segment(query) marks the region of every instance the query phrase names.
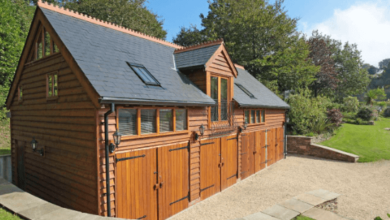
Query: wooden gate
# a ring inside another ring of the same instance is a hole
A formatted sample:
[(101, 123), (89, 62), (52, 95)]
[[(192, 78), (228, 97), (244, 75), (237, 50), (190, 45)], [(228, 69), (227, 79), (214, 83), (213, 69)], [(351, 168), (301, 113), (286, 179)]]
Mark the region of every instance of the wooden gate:
[(119, 154), (116, 157), (116, 175), (117, 215), (119, 218), (140, 219), (165, 219), (188, 207), (189, 179), (188, 172), (188, 143), (183, 143), (166, 147), (142, 150)]
[(278, 129), (277, 127), (277, 142), (278, 156), (278, 160), (280, 160), (284, 158), (284, 131), (283, 127), (279, 127)]
[(201, 143), (200, 154), (200, 168), (201, 168), (200, 172), (201, 176), (200, 187), (200, 195), (202, 200), (211, 196), (220, 191), (220, 173), (221, 175), (220, 166), (220, 138), (208, 140)]
[(226, 137), (221, 138), (221, 161), (222, 165), (221, 176), (221, 190), (223, 190), (236, 183), (237, 179), (238, 161), (237, 155), (238, 153), (237, 137), (235, 134), (234, 136)]
[(269, 166), (275, 163), (276, 148), (275, 143), (275, 131), (274, 129), (271, 129), (267, 130), (267, 135), (266, 140), (267, 138), (267, 166)]

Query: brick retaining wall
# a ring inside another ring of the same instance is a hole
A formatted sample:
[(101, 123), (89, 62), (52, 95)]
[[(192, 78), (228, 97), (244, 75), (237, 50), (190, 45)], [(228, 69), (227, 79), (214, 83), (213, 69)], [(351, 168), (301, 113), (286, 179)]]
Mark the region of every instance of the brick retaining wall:
[(304, 136), (295, 136), (287, 135), (287, 153), (303, 155), (318, 157), (320, 158), (336, 160), (350, 162), (356, 162), (359, 158), (357, 155), (351, 154), (343, 151), (312, 143), (312, 138)]

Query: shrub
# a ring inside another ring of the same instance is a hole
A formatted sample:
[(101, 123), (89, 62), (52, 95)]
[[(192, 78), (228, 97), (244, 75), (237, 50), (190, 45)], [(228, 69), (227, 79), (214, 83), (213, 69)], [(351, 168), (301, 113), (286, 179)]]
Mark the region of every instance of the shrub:
[(363, 120), (361, 118), (357, 118), (356, 120), (356, 124), (361, 125), (363, 124)]
[(356, 117), (356, 113), (354, 112), (342, 112), (343, 117), (343, 121), (345, 119), (355, 119)]
[(343, 116), (340, 110), (338, 109), (332, 109), (327, 111), (327, 116), (330, 123), (332, 123), (335, 127), (339, 127), (342, 121), (343, 117)]
[(370, 108), (366, 107), (362, 107), (359, 111), (356, 116), (361, 119), (367, 121), (368, 121), (372, 118), (373, 114), (373, 112)]
[(383, 113), (383, 116), (386, 117), (390, 117), (390, 108), (388, 108), (386, 109), (385, 110)]
[(344, 98), (343, 101), (343, 105), (342, 107), (343, 111), (347, 112), (351, 112), (356, 113), (359, 109), (359, 100), (355, 97), (347, 96), (349, 97)]
[(378, 121), (379, 119), (379, 114), (378, 110), (374, 109), (372, 111), (372, 118), (374, 121)]
[(287, 100), (287, 101), (291, 107), (290, 112), (289, 110), (290, 125), (294, 133), (299, 134), (306, 134), (312, 132), (317, 132), (325, 127), (324, 125), (327, 119), (326, 114), (326, 107), (330, 103), (329, 99), (322, 97), (312, 98), (310, 90), (306, 89), (300, 89), (295, 94), (291, 94)]

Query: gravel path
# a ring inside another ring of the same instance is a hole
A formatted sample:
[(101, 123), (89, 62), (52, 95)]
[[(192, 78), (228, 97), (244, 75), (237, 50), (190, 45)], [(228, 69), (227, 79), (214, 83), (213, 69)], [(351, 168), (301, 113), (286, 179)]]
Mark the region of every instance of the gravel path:
[(294, 156), (289, 156), (286, 160), (282, 160), (268, 168), (250, 177), (231, 187), (219, 194), (193, 206), (186, 210), (172, 217), (170, 220), (189, 220), (200, 219), (204, 220), (231, 219), (239, 218), (262, 210), (291, 198), (305, 192), (322, 188), (323, 189), (342, 194), (339, 198), (338, 213), (342, 216), (359, 220), (371, 220), (378, 216), (388, 220), (386, 213), (390, 213), (390, 161), (383, 161), (371, 163), (347, 163), (306, 157)]

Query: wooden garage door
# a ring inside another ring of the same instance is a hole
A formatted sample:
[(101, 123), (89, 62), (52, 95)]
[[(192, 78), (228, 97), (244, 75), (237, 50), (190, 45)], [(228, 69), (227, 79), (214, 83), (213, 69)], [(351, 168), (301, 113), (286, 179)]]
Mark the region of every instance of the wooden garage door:
[(276, 129), (275, 128), (276, 134), (276, 139), (275, 137), (276, 147), (276, 154), (275, 156), (277, 161), (283, 159), (284, 155), (284, 148), (283, 133), (283, 129), (284, 128), (280, 127)]
[(140, 219), (165, 219), (175, 214), (188, 207), (189, 179), (189, 167), (188, 162), (189, 158), (188, 147), (188, 143), (184, 143), (166, 147), (143, 150), (120, 154), (117, 155), (116, 171), (117, 215), (119, 218)]
[(222, 168), (221, 173), (221, 190), (223, 190), (236, 183), (237, 179), (237, 167), (238, 162), (237, 155), (238, 151), (237, 147), (237, 136), (235, 135), (233, 136), (225, 137), (221, 138), (221, 164)]
[(211, 196), (220, 191), (220, 173), (221, 175), (220, 167), (220, 138), (215, 139), (207, 140), (201, 143), (200, 156), (200, 166), (201, 168), (200, 172), (201, 176), (200, 181), (200, 195), (202, 200)]
[(159, 188), (158, 192), (159, 202), (159, 219), (165, 219), (187, 208), (189, 203), (188, 197), (189, 189), (189, 171), (188, 167), (189, 165), (188, 144), (184, 143), (158, 149), (158, 176)]
[(256, 135), (255, 131), (250, 133), (246, 133), (241, 135), (242, 137), (241, 160), (241, 169), (242, 167), (241, 174), (241, 178), (244, 179), (253, 174), (254, 174), (255, 170), (255, 143)]
[(265, 131), (259, 131), (255, 132), (255, 150), (254, 154), (255, 158), (254, 160), (255, 162), (254, 166), (255, 168), (255, 172), (257, 172), (265, 168), (266, 166), (266, 149), (265, 144), (266, 146), (265, 139)]
[(151, 149), (147, 150), (143, 150), (120, 154), (117, 155), (116, 174), (117, 216), (121, 218), (138, 219), (151, 219), (153, 220), (158, 218), (157, 207), (157, 190), (155, 186), (157, 183), (156, 174), (157, 170), (156, 149)]
[(275, 163), (276, 146), (275, 145), (275, 131), (274, 129), (270, 129), (266, 131), (267, 135), (267, 138), (266, 136), (267, 142), (267, 165), (269, 166)]

